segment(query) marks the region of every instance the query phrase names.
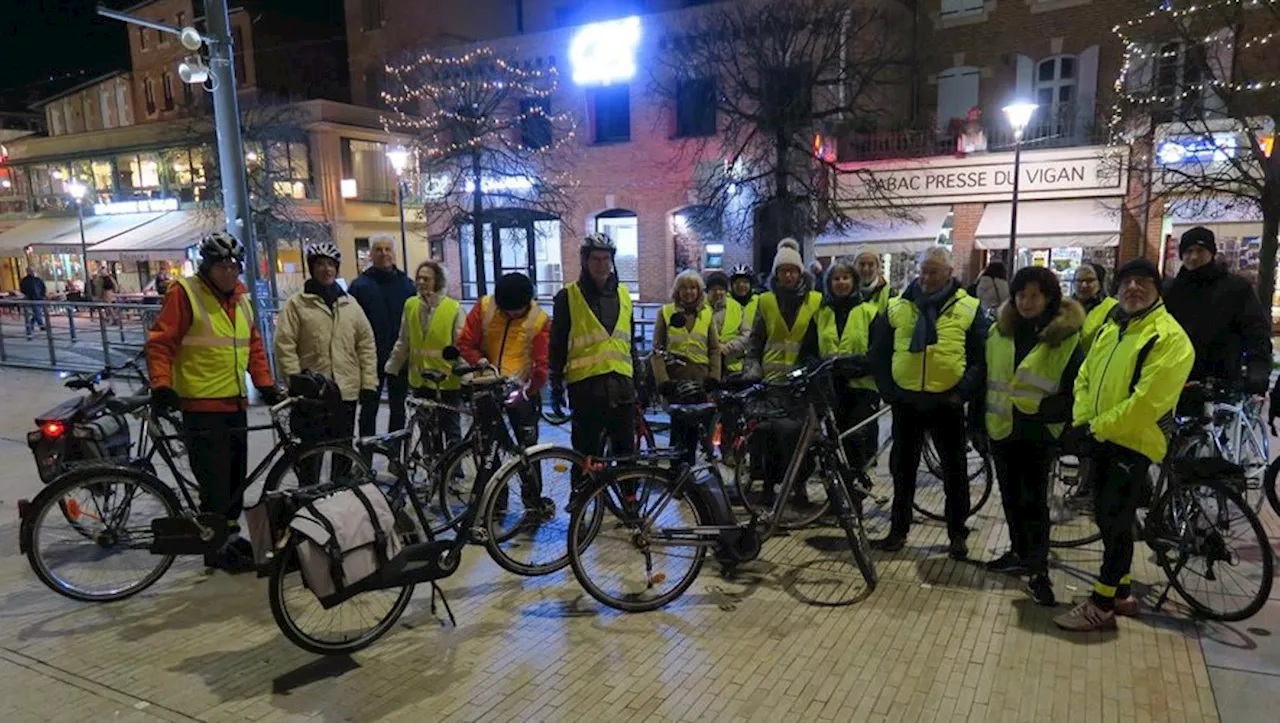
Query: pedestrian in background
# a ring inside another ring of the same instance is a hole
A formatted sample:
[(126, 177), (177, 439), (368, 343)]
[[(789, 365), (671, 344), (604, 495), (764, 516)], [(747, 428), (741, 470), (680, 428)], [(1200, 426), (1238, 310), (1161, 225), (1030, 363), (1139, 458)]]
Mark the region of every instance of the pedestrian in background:
[(387, 375), (385, 368), (400, 332), (405, 303), (416, 294), (415, 284), (405, 272), (395, 266), (395, 239), (390, 234), (380, 233), (370, 237), (370, 266), (351, 283), (348, 292), (360, 305), (373, 331), (376, 344), (377, 366), (377, 386), (366, 393), (360, 401), (359, 422), (359, 434), (363, 437), (375, 435), (377, 416), (384, 386), (388, 391), (389, 414), (388, 433), (404, 429), (406, 417), (405, 401), (408, 393), (408, 375), (403, 369), (397, 375)]
[(870, 251), (862, 251), (855, 256), (853, 266), (857, 273), (858, 294), (860, 298), (860, 303), (870, 303), (874, 304), (878, 313), (886, 312), (890, 300), (895, 294), (883, 275), (883, 270), (880, 255)]
[(1117, 300), (1105, 291), (1106, 269), (1097, 263), (1085, 262), (1075, 272), (1075, 300), (1082, 305), (1086, 313), (1086, 317), (1082, 330), (1082, 349), (1086, 354), (1101, 327), (1116, 306)]
[[(47, 292), (45, 283), (35, 272), (34, 268), (29, 266), (26, 274), (20, 282), (20, 291), (27, 300), (32, 302), (45, 300)], [(43, 312), (43, 304), (34, 303), (25, 307), (25, 325), (26, 337), (28, 341), (32, 340), (34, 328), (37, 324), (42, 331), (46, 330)]]
[(998, 309), (1009, 297), (1009, 285), (1007, 281), (1007, 272), (1004, 263), (997, 261), (991, 261), (975, 281), (968, 293), (979, 301), (982, 312), (990, 318), (994, 316)]

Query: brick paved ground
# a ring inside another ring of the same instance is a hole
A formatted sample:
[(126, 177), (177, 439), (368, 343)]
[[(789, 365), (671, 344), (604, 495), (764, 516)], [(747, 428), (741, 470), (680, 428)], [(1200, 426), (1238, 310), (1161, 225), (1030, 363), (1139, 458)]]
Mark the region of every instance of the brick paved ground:
[[(1070, 637), (1052, 627), (1051, 612), (1030, 604), (1016, 582), (945, 558), (943, 526), (922, 522), (901, 554), (878, 557), (882, 584), (868, 597), (832, 529), (775, 539), (738, 580), (723, 580), (710, 565), (684, 598), (660, 612), (628, 616), (599, 608), (566, 572), (535, 580), (505, 574), (478, 548), (469, 548), (462, 572), (444, 583), (460, 626), (441, 628), (421, 590), (396, 630), (354, 659), (320, 659), (296, 649), (277, 632), (267, 608), (265, 582), (244, 577), (206, 576), (191, 563), (179, 563), (152, 591), (123, 603), (96, 607), (63, 600), (41, 587), (18, 554), (13, 524), (0, 526), (0, 721), (167, 720), (236, 721), (816, 720), (821, 721), (1209, 721), (1221, 719), (1201, 638), (1265, 642), (1264, 631), (1242, 625), (1196, 628), (1175, 603), (1165, 614), (1121, 621), (1118, 632)], [(18, 441), (31, 414), (61, 398), (48, 376), (4, 370), (0, 399), (9, 403), (0, 438)], [(30, 492), (30, 458), (24, 446), (0, 440), (0, 502)], [(1060, 598), (1084, 593), (1100, 552), (1088, 548), (1063, 553), (1053, 575)], [(985, 559), (1004, 546), (1004, 534), (994, 499), (974, 520), (973, 555)], [(1161, 579), (1144, 556), (1134, 574), (1143, 583)], [(845, 607), (813, 607), (801, 599), (852, 600)], [(886, 520), (879, 511), (872, 519), (874, 534), (881, 535)]]

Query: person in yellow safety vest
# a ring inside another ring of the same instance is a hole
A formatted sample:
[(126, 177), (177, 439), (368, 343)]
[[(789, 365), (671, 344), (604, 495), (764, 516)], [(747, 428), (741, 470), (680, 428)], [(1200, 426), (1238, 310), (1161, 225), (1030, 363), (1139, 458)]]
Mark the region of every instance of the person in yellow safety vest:
[[(821, 301), (821, 294), (808, 288), (798, 241), (785, 237), (778, 244), (773, 263), (769, 291), (759, 296), (758, 308), (750, 338), (751, 349), (748, 355), (751, 376), (759, 375), (767, 380), (778, 378), (818, 356), (817, 328), (814, 323)], [(799, 442), (800, 420), (777, 420), (766, 433), (753, 435), (756, 445), (751, 451), (753, 480), (760, 479), (763, 484), (752, 487), (763, 490), (762, 504), (771, 505), (775, 499), (776, 487), (782, 480), (788, 463)], [(812, 460), (806, 459), (795, 489), (795, 498), (789, 502), (802, 508), (810, 506), (807, 486)]]
[[(707, 304), (703, 281), (696, 271), (687, 270), (678, 274), (673, 284), (672, 301), (662, 306), (656, 320), (653, 335), (653, 349), (667, 351), (671, 356), (670, 360), (657, 352), (650, 357), (656, 386), (667, 400), (674, 403), (697, 403), (706, 401), (705, 380), (721, 378), (721, 356), (717, 331), (711, 307)], [(683, 424), (673, 417), (670, 437), (672, 446), (684, 450), (686, 461), (692, 464), (696, 458), (700, 436), (705, 430)]]
[(890, 287), (883, 274), (880, 256), (872, 251), (865, 250), (858, 253), (854, 258), (853, 264), (857, 272), (858, 294), (862, 303), (870, 303), (874, 305), (878, 313), (886, 312), (890, 300), (895, 296), (894, 290)]
[(729, 275), (729, 289), (731, 298), (743, 308), (743, 316), (742, 329), (746, 332), (754, 328), (758, 305), (759, 295), (755, 294), (754, 283), (755, 274), (749, 265), (740, 264), (733, 267)]
[(1195, 362), (1195, 348), (1186, 333), (1165, 307), (1160, 295), (1161, 275), (1153, 262), (1138, 257), (1117, 270), (1118, 308), (1097, 334), (1074, 385), (1073, 427), (1062, 434), (1064, 449), (1077, 449), (1090, 457), (1096, 473), (1095, 519), (1102, 536), (1103, 552), (1101, 568), (1089, 597), (1053, 621), (1061, 628), (1074, 632), (1115, 628), (1117, 615), (1138, 615), (1138, 601), (1132, 594), (1130, 574), (1134, 550), (1133, 521), (1147, 483), (1149, 464), (1161, 462), (1167, 451), (1167, 432), (1171, 427), (1174, 410)]
[[(493, 294), (481, 298), (468, 314), (457, 344), (461, 358), (471, 367), (486, 362), (492, 364), (500, 374), (520, 384), (520, 388), (506, 401), (506, 411), (520, 445), (526, 448), (537, 445), (540, 395), (548, 377), (548, 352), (550, 336), (549, 316), (534, 300), (534, 285), (527, 275), (508, 272), (495, 285)], [(530, 521), (544, 521), (554, 515), (554, 502), (543, 499), (540, 481), (535, 475), (522, 479), (521, 494), (523, 508)], [(505, 511), (510, 500), (500, 497), (497, 509)]]
[(634, 359), (632, 349), (634, 322), (630, 290), (618, 281), (614, 265), (616, 246), (606, 233), (594, 233), (584, 237), (580, 249), (580, 277), (557, 294), (553, 303), (549, 369), (554, 409), (563, 409), (566, 399), (572, 409), (571, 438), (573, 448), (586, 455), (601, 455), (607, 440), (612, 455), (631, 454), (635, 445), (635, 418)]
[[(819, 356), (826, 357), (836, 355), (860, 357), (864, 364), (869, 348), (870, 328), (879, 312), (873, 300), (863, 300), (858, 291), (858, 276), (854, 264), (847, 260), (840, 259), (833, 262), (826, 273), (824, 298), (815, 320)], [(869, 374), (858, 378), (839, 380), (836, 386), (838, 402), (835, 411), (840, 428), (846, 431), (873, 414), (880, 403), (873, 376)], [(878, 438), (876, 423), (871, 423), (845, 440), (846, 455), (856, 469), (860, 469), (875, 451)]]
[(244, 246), (230, 234), (217, 232), (205, 236), (200, 242), (200, 262), (196, 276), (174, 280), (166, 292), (159, 315), (149, 331), (146, 346), (153, 409), (157, 412), (180, 408), (192, 472), (200, 488), (200, 509), (224, 515), (233, 534), (222, 551), (205, 555), (205, 565), (239, 573), (254, 569), (254, 554), (246, 539), (234, 537), (243, 504), (242, 494), (248, 467), (246, 372), (263, 401), (270, 405), (280, 401), (245, 286), (238, 280), (243, 268)]
[(1027, 589), (1034, 602), (1048, 607), (1057, 604), (1048, 574), (1050, 517), (1049, 506), (1050, 464), (1058, 452), (1056, 441), (1065, 423), (1070, 421), (1074, 385), (1084, 354), (1080, 342), (1085, 313), (1079, 302), (1063, 298), (1058, 277), (1046, 267), (1025, 267), (1016, 272), (1010, 285), (1011, 298), (999, 307), (994, 328), (990, 330), (986, 344), (987, 377), (984, 419), (993, 457), (1012, 549), (984, 565), (988, 571), (1030, 576)]
[(1105, 293), (1106, 270), (1100, 264), (1085, 261), (1076, 271), (1074, 279), (1076, 289), (1075, 300), (1082, 305), (1086, 313), (1086, 317), (1082, 330), (1082, 346), (1084, 353), (1088, 352), (1097, 333), (1116, 307), (1117, 299)]
[[(408, 364), (409, 384), (416, 396), (429, 396), (451, 406), (457, 406), (461, 398), (459, 378), (452, 374), (453, 362), (444, 358), (445, 347), (455, 346), (465, 323), (460, 304), (446, 294), (447, 277), (444, 269), (438, 262), (428, 260), (418, 265), (414, 279), (419, 294), (405, 302), (399, 336), (384, 368), (385, 374), (396, 375)], [(455, 411), (439, 410), (437, 417), (448, 445), (461, 440), (461, 419)], [(423, 375), (427, 370), (446, 374), (443, 381), (431, 381)]]
[[(968, 556), (966, 519), (971, 511), (966, 464), (966, 427), (965, 404), (976, 399), (985, 381), (984, 356), (987, 323), (977, 300), (969, 295), (953, 277), (951, 254), (944, 247), (931, 247), (921, 254), (920, 274), (877, 320), (872, 330), (871, 356), (880, 395), (893, 407), (891, 471), (895, 482), (889, 535), (873, 543), (882, 550), (897, 551), (903, 547), (912, 522), (912, 507), (925, 432), (929, 433), (942, 465), (950, 557), (962, 561)], [(980, 421), (973, 429), (981, 432)]]
[(742, 372), (744, 368), (743, 357), (746, 349), (749, 333), (742, 305), (728, 294), (729, 279), (723, 272), (715, 271), (707, 275), (705, 283), (706, 289), (707, 303), (711, 309), (713, 322), (720, 346), (721, 370), (721, 378)]

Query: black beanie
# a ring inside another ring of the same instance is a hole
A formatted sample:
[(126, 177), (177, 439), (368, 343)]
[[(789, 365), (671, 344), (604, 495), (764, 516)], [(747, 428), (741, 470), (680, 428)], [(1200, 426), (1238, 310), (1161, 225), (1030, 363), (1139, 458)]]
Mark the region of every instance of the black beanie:
[(1136, 258), (1121, 266), (1115, 274), (1115, 286), (1118, 291), (1126, 278), (1132, 276), (1145, 276), (1151, 278), (1155, 283), (1157, 294), (1161, 293), (1162, 280), (1158, 269), (1153, 262), (1145, 258)]
[(729, 285), (729, 278), (721, 271), (712, 271), (706, 278), (705, 283), (706, 287), (710, 288), (714, 286), (718, 286), (723, 288), (728, 289)]
[(522, 311), (531, 303), (534, 293), (533, 285), (528, 276), (520, 273), (508, 273), (500, 278), (495, 287), (494, 299), (499, 309), (506, 311)]
[(1198, 226), (1190, 229), (1182, 234), (1179, 247), (1179, 258), (1184, 257), (1188, 249), (1194, 246), (1200, 246), (1209, 251), (1212, 255), (1216, 255), (1217, 251), (1215, 236), (1212, 231), (1202, 226)]

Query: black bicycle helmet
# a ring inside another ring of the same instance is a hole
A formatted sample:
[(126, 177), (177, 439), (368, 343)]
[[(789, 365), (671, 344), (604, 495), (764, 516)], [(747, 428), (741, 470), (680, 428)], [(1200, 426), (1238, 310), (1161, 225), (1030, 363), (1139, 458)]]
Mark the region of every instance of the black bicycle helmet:
[(532, 282), (525, 274), (517, 273), (509, 273), (502, 276), (495, 285), (494, 300), (500, 310), (513, 312), (526, 310), (533, 298), (534, 290)]

